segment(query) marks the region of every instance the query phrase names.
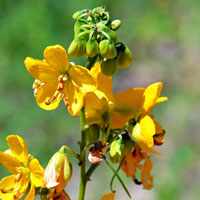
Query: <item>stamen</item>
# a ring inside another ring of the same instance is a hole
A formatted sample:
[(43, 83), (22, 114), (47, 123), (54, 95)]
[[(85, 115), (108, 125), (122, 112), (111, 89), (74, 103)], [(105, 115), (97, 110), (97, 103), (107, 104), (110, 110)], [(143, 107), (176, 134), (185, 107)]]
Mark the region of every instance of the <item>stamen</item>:
[(19, 182), (22, 177), (23, 173), (22, 175), (22, 171), (19, 172), (21, 173), (19, 173), (14, 177), (14, 181), (15, 183)]
[(60, 99), (63, 99), (64, 98), (64, 94), (63, 92), (65, 84), (65, 83), (68, 79), (68, 76), (65, 74), (61, 75), (60, 75), (58, 79), (59, 81), (59, 83), (55, 92), (54, 95), (45, 102), (46, 105), (49, 105), (54, 102)]
[(5, 189), (5, 186), (2, 186), (1, 190), (0, 188), (1, 193), (8, 193), (13, 191), (14, 189), (15, 188)]
[(18, 190), (17, 192), (14, 196), (14, 199), (19, 199), (20, 195), (20, 192)]

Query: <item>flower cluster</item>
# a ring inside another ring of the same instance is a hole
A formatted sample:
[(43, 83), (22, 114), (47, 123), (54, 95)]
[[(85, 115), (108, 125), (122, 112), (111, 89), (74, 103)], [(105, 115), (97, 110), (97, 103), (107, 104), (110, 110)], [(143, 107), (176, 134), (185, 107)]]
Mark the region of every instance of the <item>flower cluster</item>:
[[(37, 104), (44, 110), (51, 110), (56, 109), (62, 100), (68, 110), (70, 115), (76, 116), (80, 116), (81, 124), (81, 131), (80, 154), (76, 153), (67, 146), (62, 146), (60, 150), (53, 155), (44, 171), (38, 160), (29, 154), (25, 142), (20, 136), (12, 135), (8, 136), (7, 139), (9, 150), (0, 153), (0, 163), (8, 169), (13, 175), (3, 178), (0, 182), (0, 198), (4, 200), (20, 199), (27, 193), (26, 200), (34, 199), (35, 194), (39, 194), (41, 198), (53, 200), (70, 200), (70, 198), (64, 190), (72, 175), (72, 166), (69, 160), (68, 154), (63, 151), (66, 150), (78, 159), (80, 167), (80, 181), (79, 200), (84, 200), (85, 188), (93, 172), (100, 163), (105, 161), (114, 173), (111, 183), (111, 192), (103, 196), (101, 200), (114, 200), (115, 195), (112, 186), (114, 178), (117, 177), (130, 198), (131, 196), (118, 173), (120, 169), (137, 184), (142, 184), (144, 189), (151, 189), (153, 185), (153, 178), (150, 173), (153, 167), (151, 159), (152, 154), (162, 154), (153, 148), (162, 145), (164, 141), (165, 131), (155, 118), (151, 113), (152, 108), (160, 103), (168, 100), (167, 97), (160, 97), (163, 86), (162, 82), (153, 83), (145, 88), (135, 88), (127, 89), (116, 94), (113, 93), (112, 84), (112, 77), (116, 72), (117, 67), (121, 68), (125, 68), (129, 66), (133, 59), (132, 55), (127, 46), (117, 40), (116, 30), (120, 27), (121, 22), (118, 20), (111, 21), (109, 14), (102, 7), (91, 10), (85, 10), (76, 12), (73, 17), (76, 21), (74, 29), (75, 33), (75, 37), (70, 46), (68, 52), (71, 56), (76, 57), (84, 56), (89, 59), (85, 67), (70, 62), (66, 50), (60, 45), (48, 46), (44, 51), (44, 59), (40, 60), (28, 57), (24, 61), (27, 70), (35, 80), (33, 84), (33, 89)], [(90, 168), (86, 172), (86, 155), (88, 149), (88, 159), (91, 164)], [(136, 176), (137, 169), (141, 171), (141, 177)], [(113, 168), (113, 164), (118, 164), (118, 169)], [(107, 158), (109, 154), (110, 162)]]

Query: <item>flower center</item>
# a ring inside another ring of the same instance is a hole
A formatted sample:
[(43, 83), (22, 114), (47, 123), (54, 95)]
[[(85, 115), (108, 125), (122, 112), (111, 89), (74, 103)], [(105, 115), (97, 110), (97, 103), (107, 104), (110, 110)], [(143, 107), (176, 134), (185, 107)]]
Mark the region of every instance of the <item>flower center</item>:
[(64, 73), (66, 74), (63, 74), (59, 75), (58, 80), (59, 82), (57, 87), (56, 90), (51, 98), (48, 98), (46, 102), (45, 103), (46, 105), (50, 105), (51, 103), (55, 102), (60, 99), (63, 99), (65, 95), (64, 94), (64, 90), (66, 82), (70, 79), (68, 78), (70, 78), (68, 74)]

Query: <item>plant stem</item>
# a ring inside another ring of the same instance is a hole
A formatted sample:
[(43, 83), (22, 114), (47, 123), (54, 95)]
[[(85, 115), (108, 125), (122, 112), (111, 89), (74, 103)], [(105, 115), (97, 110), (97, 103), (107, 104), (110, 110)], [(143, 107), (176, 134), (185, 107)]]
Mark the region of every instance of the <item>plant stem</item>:
[(86, 174), (86, 181), (90, 180), (90, 178), (92, 174), (99, 165), (100, 164), (92, 164), (88, 170)]
[(117, 177), (122, 186), (126, 192), (130, 199), (131, 200), (133, 200), (129, 192), (121, 178), (118, 174), (117, 172), (112, 165), (106, 158), (107, 157), (103, 156), (106, 163), (114, 173)]
[(81, 156), (82, 154), (82, 161), (81, 159), (80, 166), (80, 176), (79, 193), (79, 200), (84, 200), (85, 191), (86, 187), (85, 170), (85, 153), (84, 151), (83, 156), (82, 153), (82, 152), (86, 144), (86, 140), (85, 127), (85, 111), (84, 107), (83, 107), (80, 112), (81, 131), (81, 137), (80, 150), (80, 154)]
[[(111, 180), (110, 184), (110, 188), (113, 193), (115, 192), (112, 187), (114, 180), (116, 176), (116, 174), (114, 174)], [(124, 160), (124, 156), (120, 163), (117, 169), (116, 170), (117, 174), (118, 172), (119, 171)]]

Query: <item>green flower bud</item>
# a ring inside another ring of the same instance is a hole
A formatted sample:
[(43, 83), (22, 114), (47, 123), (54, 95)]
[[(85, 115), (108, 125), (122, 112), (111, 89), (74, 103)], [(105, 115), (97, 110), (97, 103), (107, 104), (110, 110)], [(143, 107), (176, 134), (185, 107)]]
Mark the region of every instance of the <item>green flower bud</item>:
[[(108, 35), (109, 35), (110, 39), (115, 43), (117, 42), (117, 36), (116, 32), (112, 30), (106, 26), (101, 22), (97, 24), (97, 28), (98, 28), (104, 32)], [(102, 34), (105, 36), (103, 33)]]
[(112, 59), (117, 56), (117, 51), (113, 42), (108, 40), (104, 40), (100, 42), (99, 47), (100, 53), (103, 58)]
[(98, 141), (99, 137), (99, 129), (98, 125), (94, 124), (95, 125), (91, 125), (86, 131), (86, 138), (89, 143), (96, 142)]
[(124, 146), (124, 144), (122, 142), (122, 138), (120, 138), (116, 140), (111, 143), (110, 150), (110, 158), (113, 163), (120, 163), (120, 162), (123, 157), (123, 151), (122, 153)]
[(86, 42), (84, 39), (77, 38), (73, 40), (68, 49), (68, 54), (71, 56), (76, 58), (79, 57), (83, 56), (85, 54)]
[(82, 11), (78, 11), (74, 13), (72, 17), (73, 17), (74, 20), (77, 20), (80, 15), (81, 13), (82, 15)]
[(107, 54), (108, 50), (108, 48), (110, 41), (108, 40), (102, 40), (99, 44), (99, 50), (102, 57), (105, 58)]
[(113, 42), (111, 42), (108, 46), (108, 50), (106, 56), (107, 59), (112, 59), (117, 56), (117, 51)]
[(121, 24), (121, 21), (119, 20), (114, 20), (113, 22), (112, 20), (111, 26), (112, 30), (116, 30), (120, 28)]
[(117, 42), (117, 36), (116, 32), (112, 30), (107, 27), (105, 27), (107, 28), (103, 30), (110, 36), (111, 40), (115, 43)]
[(118, 55), (118, 67), (122, 69), (127, 68), (131, 64), (133, 60), (133, 56), (131, 52), (127, 46), (125, 46), (125, 50), (124, 51), (120, 51)]
[(97, 55), (98, 53), (98, 42), (95, 40), (88, 40), (88, 42), (86, 44), (86, 52), (88, 57), (93, 57)]
[(104, 75), (108, 76), (112, 76), (116, 73), (117, 69), (117, 57), (113, 59), (104, 59), (100, 62), (101, 66), (101, 70)]

